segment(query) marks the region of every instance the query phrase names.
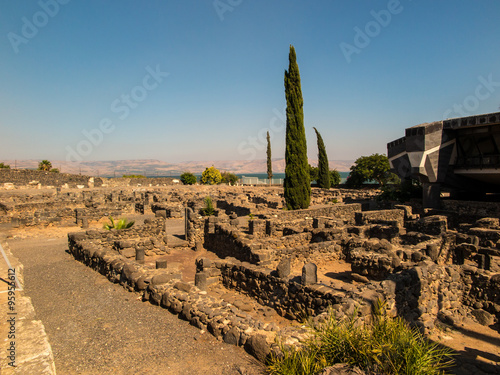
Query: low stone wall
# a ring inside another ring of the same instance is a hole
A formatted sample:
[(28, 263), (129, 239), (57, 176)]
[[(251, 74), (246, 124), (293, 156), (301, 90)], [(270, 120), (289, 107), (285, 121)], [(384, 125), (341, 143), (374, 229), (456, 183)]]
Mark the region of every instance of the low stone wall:
[(494, 274), (482, 272), (475, 267), (465, 266), (464, 268), (463, 281), (465, 285), (464, 296), (464, 304), (473, 308), (472, 313), (480, 323), (487, 325), (493, 324), (495, 315), (497, 321), (500, 321), (500, 273)]
[(44, 171), (32, 170), (8, 169), (0, 169), (0, 184), (12, 184), (17, 187), (22, 186), (30, 186), (37, 187), (39, 183), (42, 186), (48, 186), (61, 187), (66, 185), (70, 188), (75, 188), (79, 185), (86, 188), (93, 187), (98, 187), (102, 185), (102, 179), (88, 176), (49, 172)]
[(74, 237), (80, 241), (84, 240), (101, 247), (106, 250), (114, 250), (128, 258), (135, 258), (136, 251), (139, 249), (144, 250), (145, 255), (160, 255), (168, 253), (167, 247), (168, 243), (165, 233), (165, 219), (156, 219), (154, 220), (146, 219), (144, 225), (132, 226), (131, 228), (118, 230), (89, 230), (75, 234), (70, 239)]
[(355, 223), (355, 213), (361, 211), (361, 204), (357, 203), (351, 204), (342, 204), (328, 205), (323, 207), (300, 210), (286, 211), (281, 211), (277, 213), (277, 217), (282, 220), (290, 220), (303, 219), (307, 217), (317, 217), (319, 216), (335, 218), (340, 218), (344, 219), (346, 224), (351, 224), (351, 225)]
[(103, 182), (106, 186), (113, 187), (144, 187), (165, 186), (174, 185), (174, 178), (164, 177), (159, 177), (137, 178), (130, 178), (118, 177), (116, 178), (102, 178)]
[(446, 200), (441, 200), (441, 206), (443, 210), (451, 211), (455, 213), (460, 217), (460, 221), (463, 222), (473, 223), (477, 220), (485, 217), (500, 218), (500, 202), (490, 202), (468, 201)]
[(362, 212), (356, 212), (355, 215), (356, 225), (380, 224), (397, 223), (397, 225), (401, 227), (404, 225), (405, 211), (400, 209), (395, 209), (391, 210), (382, 210)]
[[(260, 304), (271, 307), (284, 317), (294, 320), (300, 320), (306, 317), (314, 317), (327, 312), (329, 306), (344, 305), (342, 310), (348, 310), (346, 306), (352, 304), (354, 308), (358, 309), (359, 318), (363, 320), (371, 318), (371, 301), (365, 301), (354, 298), (350, 299), (346, 293), (321, 284), (302, 285), (299, 280), (278, 277), (277, 272), (266, 268), (252, 266), (251, 264), (243, 263), (234, 260), (225, 262), (213, 262), (213, 266), (220, 269), (221, 278), (225, 287), (237, 290), (255, 298)], [(201, 271), (210, 272), (205, 266)]]
[(422, 331), (427, 332), (434, 327), (435, 322), (438, 318), (448, 323), (459, 323), (468, 315), (467, 308), (463, 305), (464, 285), (460, 266), (439, 266), (432, 262), (426, 261), (414, 267), (391, 275), (382, 283), (398, 315), (404, 318), (411, 323), (419, 327)]

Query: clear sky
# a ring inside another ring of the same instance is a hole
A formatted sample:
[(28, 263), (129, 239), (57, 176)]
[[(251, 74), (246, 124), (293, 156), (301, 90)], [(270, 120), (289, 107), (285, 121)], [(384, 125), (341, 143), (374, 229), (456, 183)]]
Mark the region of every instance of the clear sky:
[(289, 44), (294, 45), (301, 75), (309, 156), (315, 159), (317, 151), (313, 125), (322, 133), (330, 159), (354, 159), (359, 156), (386, 152), (386, 143), (402, 136), (406, 127), (445, 118), (500, 111), (500, 2), (496, 0), (386, 0), (382, 1), (322, 0), (163, 0), (151, 1), (113, 0), (62, 0), (20, 1), (0, 0), (0, 159), (99, 160), (136, 159), (159, 159), (169, 162), (265, 158), (265, 132), (270, 129), (274, 158), (284, 157), (285, 128), (282, 115), (285, 104), (283, 75), (288, 66)]

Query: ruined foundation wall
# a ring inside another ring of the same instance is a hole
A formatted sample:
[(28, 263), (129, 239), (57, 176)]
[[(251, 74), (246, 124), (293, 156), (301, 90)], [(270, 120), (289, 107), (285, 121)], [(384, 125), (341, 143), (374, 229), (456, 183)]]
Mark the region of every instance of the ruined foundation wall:
[(70, 188), (75, 188), (79, 185), (86, 188), (93, 187), (98, 187), (102, 185), (102, 179), (88, 176), (49, 172), (44, 171), (32, 170), (4, 169), (0, 169), (0, 184), (9, 183), (17, 187), (22, 186), (35, 186), (39, 184), (43, 186), (48, 186), (61, 187), (66, 184)]

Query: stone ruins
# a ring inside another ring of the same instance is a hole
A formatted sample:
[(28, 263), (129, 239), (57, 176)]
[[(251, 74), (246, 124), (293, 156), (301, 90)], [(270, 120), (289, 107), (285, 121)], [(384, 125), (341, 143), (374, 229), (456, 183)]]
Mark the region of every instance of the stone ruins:
[[(262, 361), (276, 347), (278, 341), (290, 345), (299, 345), (309, 334), (301, 323), (306, 317), (321, 321), (331, 308), (339, 316), (356, 314), (361, 321), (371, 319), (373, 306), (379, 301), (385, 301), (389, 314), (402, 317), (425, 333), (429, 333), (441, 324), (454, 325), (471, 320), (486, 326), (497, 327), (500, 316), (500, 203), (443, 200), (441, 209), (423, 209), (418, 199), (404, 205), (374, 200), (376, 190), (312, 189), (311, 209), (291, 211), (284, 210), (283, 189), (279, 187), (215, 186), (172, 186), (172, 180), (164, 179), (139, 186), (126, 181), (120, 186), (111, 186), (100, 180), (99, 186), (70, 189), (55, 185), (53, 189), (26, 192), (14, 183), (6, 184), (0, 195), (0, 225), (25, 226), (79, 226), (68, 236), (69, 252), (78, 260), (151, 303), (162, 307), (228, 343), (240, 346)], [(102, 229), (102, 220), (109, 216), (141, 218), (132, 228), (112, 231)], [(211, 197), (215, 209), (214, 216), (202, 215), (206, 197)], [(191, 257), (188, 264), (174, 257)], [(178, 230), (172, 235), (173, 222)]]

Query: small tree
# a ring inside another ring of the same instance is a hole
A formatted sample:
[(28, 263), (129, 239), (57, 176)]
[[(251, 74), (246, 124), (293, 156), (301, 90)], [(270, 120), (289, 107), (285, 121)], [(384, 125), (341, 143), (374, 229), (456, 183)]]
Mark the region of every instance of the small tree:
[(341, 178), (340, 174), (337, 170), (333, 170), (331, 171), (330, 172), (330, 186), (333, 187), (338, 186), (341, 182)]
[(204, 198), (205, 206), (202, 210), (203, 215), (205, 216), (209, 216), (214, 215), (215, 211), (210, 195)]
[(222, 179), (222, 176), (219, 170), (213, 166), (209, 168), (206, 168), (204, 172), (202, 174), (201, 181), (203, 184), (207, 184), (212, 185), (221, 183)]
[(184, 172), (180, 177), (181, 182), (185, 185), (191, 185), (196, 184), (197, 180), (197, 179), (195, 175), (189, 172)]
[(39, 164), (38, 166), (38, 170), (45, 171), (50, 171), (52, 169), (52, 165), (50, 161), (46, 160), (42, 160)]
[(363, 156), (357, 159), (351, 169), (347, 183), (350, 186), (359, 186), (367, 181), (374, 180), (378, 182), (380, 186), (383, 186), (391, 177), (389, 160), (388, 160), (387, 156), (378, 153), (370, 156)]
[(271, 180), (273, 176), (272, 169), (271, 149), (271, 147), (269, 131), (267, 133), (267, 175), (270, 182), (271, 184)]
[(238, 179), (237, 175), (234, 174), (229, 172), (225, 172), (221, 174), (222, 178), (222, 183), (226, 183), (230, 185), (234, 185), (238, 180)]
[(315, 127), (314, 128), (317, 137), (318, 155), (318, 175), (317, 182), (319, 187), (325, 189), (330, 189), (330, 177), (329, 164), (325, 146), (321, 135)]
[(0, 169), (10, 169), (10, 165), (7, 165), (2, 162), (0, 164)]

